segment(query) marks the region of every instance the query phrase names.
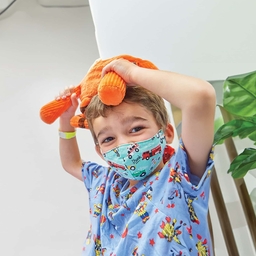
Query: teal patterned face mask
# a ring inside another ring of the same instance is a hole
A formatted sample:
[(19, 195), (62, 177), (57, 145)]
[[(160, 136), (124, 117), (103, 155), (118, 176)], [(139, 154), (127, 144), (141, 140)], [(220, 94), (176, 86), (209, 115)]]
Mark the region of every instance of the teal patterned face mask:
[(135, 180), (140, 180), (151, 174), (161, 162), (166, 144), (164, 133), (161, 128), (153, 137), (146, 140), (132, 143), (123, 144), (108, 151), (102, 154), (105, 160), (118, 174), (128, 179)]

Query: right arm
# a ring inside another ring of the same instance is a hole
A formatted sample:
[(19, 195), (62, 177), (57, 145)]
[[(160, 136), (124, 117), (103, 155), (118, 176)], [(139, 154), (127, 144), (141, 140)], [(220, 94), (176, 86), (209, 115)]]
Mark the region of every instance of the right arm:
[[(82, 174), (81, 170), (82, 166), (82, 161), (79, 150), (76, 138), (76, 137), (69, 139), (67, 139), (59, 138), (59, 150), (61, 163), (65, 171), (66, 171), (73, 176), (81, 180), (82, 182)], [(78, 106), (78, 101), (75, 94), (72, 94), (71, 97), (72, 102), (72, 106), (64, 113), (60, 116), (59, 121), (59, 130), (62, 132), (71, 132), (75, 131), (75, 128), (70, 125), (70, 120), (75, 114), (75, 112)]]

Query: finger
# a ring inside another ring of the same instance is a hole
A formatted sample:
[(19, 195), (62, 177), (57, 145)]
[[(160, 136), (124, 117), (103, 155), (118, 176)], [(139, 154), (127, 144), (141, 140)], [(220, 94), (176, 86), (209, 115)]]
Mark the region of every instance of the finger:
[(61, 91), (60, 91), (58, 96), (55, 96), (55, 100), (65, 99), (67, 97), (72, 96), (70, 95), (74, 92), (75, 88), (73, 85), (68, 86), (70, 87), (65, 87), (65, 89)]
[(74, 85), (70, 85), (68, 88), (70, 92), (70, 94), (73, 94), (75, 89), (75, 86)]
[(59, 100), (63, 97), (64, 93), (64, 91), (59, 91), (59, 93), (56, 97), (55, 95), (55, 100)]
[(79, 104), (78, 99), (76, 93), (72, 93), (71, 96), (72, 105), (75, 107), (77, 107)]
[(56, 95), (58, 96), (55, 96), (55, 100), (57, 100), (57, 101), (61, 99), (60, 95)]
[(63, 90), (62, 98), (65, 98), (71, 95), (71, 91), (69, 87), (65, 87), (64, 92)]
[(104, 67), (103, 66), (102, 73), (101, 77), (104, 77), (105, 74), (111, 71), (115, 71), (115, 68), (118, 60), (116, 60), (118, 59), (114, 60), (109, 63)]

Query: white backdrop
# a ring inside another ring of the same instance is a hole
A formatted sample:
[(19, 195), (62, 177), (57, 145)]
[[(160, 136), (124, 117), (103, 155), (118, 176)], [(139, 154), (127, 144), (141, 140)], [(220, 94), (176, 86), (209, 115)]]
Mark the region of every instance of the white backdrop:
[[(80, 255), (87, 232), (88, 222), (87, 192), (82, 183), (64, 172), (60, 164), (58, 152), (58, 122), (48, 126), (40, 120), (39, 113), (41, 106), (54, 98), (66, 86), (79, 83), (91, 65), (99, 56), (94, 33), (94, 28), (89, 7), (75, 8), (45, 8), (39, 5), (36, 0), (18, 0), (0, 19), (0, 115), (1, 121), (0, 132), (1, 136), (0, 145), (1, 150), (0, 173), (0, 256), (44, 256), (48, 255), (61, 256), (67, 256)], [(93, 146), (89, 131), (77, 131), (83, 157), (87, 159), (100, 160), (98, 156), (91, 150), (86, 149)]]
[(117, 54), (124, 51), (150, 59), (161, 69), (166, 69), (200, 77), (209, 80), (221, 80), (232, 74), (237, 74), (255, 70), (256, 62), (256, 49), (255, 51), (256, 39), (255, 33), (256, 27), (256, 20), (255, 16), (256, 4), (254, 0), (241, 1), (237, 0), (217, 0), (213, 1), (197, 0), (196, 1), (186, 0), (181, 1), (175, 0), (122, 0), (124, 1), (114, 0), (102, 1), (100, 0), (89, 0), (94, 21), (96, 25), (96, 35), (101, 56), (106, 57)]

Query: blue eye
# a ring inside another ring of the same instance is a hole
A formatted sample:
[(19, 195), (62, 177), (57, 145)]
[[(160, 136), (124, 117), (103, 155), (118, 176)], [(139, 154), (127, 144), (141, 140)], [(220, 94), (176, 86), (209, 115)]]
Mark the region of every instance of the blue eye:
[(139, 131), (143, 129), (143, 127), (139, 126), (131, 129), (131, 133), (134, 133)]
[(102, 142), (102, 144), (105, 143), (107, 143), (113, 140), (115, 138), (111, 137), (109, 137), (105, 138)]

